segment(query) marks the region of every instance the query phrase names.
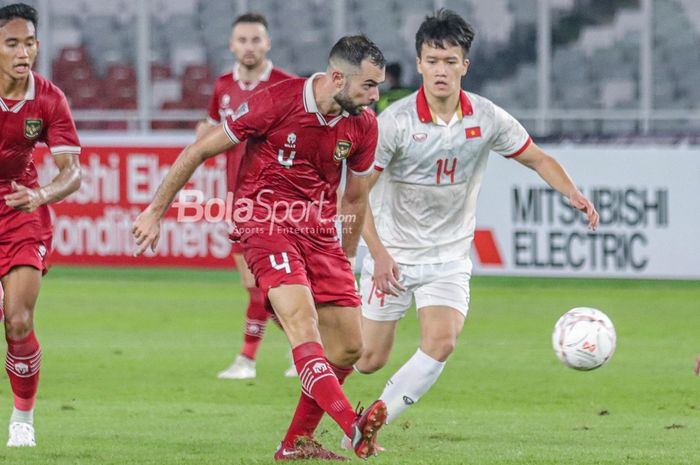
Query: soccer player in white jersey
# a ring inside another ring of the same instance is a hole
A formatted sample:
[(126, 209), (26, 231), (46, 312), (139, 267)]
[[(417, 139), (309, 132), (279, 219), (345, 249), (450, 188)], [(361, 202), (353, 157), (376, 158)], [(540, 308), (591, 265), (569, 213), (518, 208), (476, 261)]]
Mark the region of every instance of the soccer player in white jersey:
[(490, 150), (534, 170), (554, 189), (569, 199), (571, 205), (585, 213), (590, 230), (597, 227), (599, 218), (594, 206), (577, 188), (562, 166), (535, 144), (521, 124), (505, 111), (485, 98), (461, 90), (461, 79), (467, 72), (470, 63), (467, 57), (474, 34), (472, 28), (456, 13), (443, 9), (422, 23), (416, 35), (417, 67), (424, 83), (418, 91), (392, 104), (379, 117), (379, 139), (372, 185), (379, 179), (382, 185), (372, 191), (371, 215), (367, 215), (363, 235), (370, 252), (364, 261), (361, 276), (364, 353), (355, 366), (361, 373), (372, 373), (384, 366), (390, 355), (397, 325), (415, 298), (420, 326), (420, 348), (389, 380), (380, 398), (387, 404), (389, 423), (422, 397), (438, 379), (463, 327), (469, 304), (469, 283), (472, 267), (469, 254), (474, 232), (476, 202)]

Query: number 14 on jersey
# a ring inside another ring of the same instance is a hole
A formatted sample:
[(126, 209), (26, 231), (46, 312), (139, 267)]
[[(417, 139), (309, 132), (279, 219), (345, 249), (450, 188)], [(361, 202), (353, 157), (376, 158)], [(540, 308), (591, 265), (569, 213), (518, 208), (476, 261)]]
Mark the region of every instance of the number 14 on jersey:
[(438, 159), (436, 163), (437, 164), (436, 183), (438, 186), (442, 183), (447, 183), (448, 179), (450, 184), (454, 184), (457, 160), (456, 157), (451, 160), (447, 158), (443, 159)]

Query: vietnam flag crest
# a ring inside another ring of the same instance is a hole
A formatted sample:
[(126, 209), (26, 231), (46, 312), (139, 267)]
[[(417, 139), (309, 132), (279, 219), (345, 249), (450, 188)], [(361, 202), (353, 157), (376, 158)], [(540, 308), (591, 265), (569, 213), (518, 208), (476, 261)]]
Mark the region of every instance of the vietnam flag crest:
[(475, 126), (477, 127), (473, 127), (467, 128), (465, 129), (466, 139), (478, 138), (481, 137), (481, 131), (480, 126)]

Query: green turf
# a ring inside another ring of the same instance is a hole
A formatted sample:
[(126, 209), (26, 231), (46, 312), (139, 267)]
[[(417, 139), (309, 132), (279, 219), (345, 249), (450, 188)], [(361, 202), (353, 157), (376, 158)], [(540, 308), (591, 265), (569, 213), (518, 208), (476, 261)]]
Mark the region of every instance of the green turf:
[[(469, 317), (457, 349), (435, 388), (379, 437), (387, 452), (371, 461), (378, 464), (611, 464), (700, 464), (700, 380), (691, 373), (694, 356), (700, 349), (700, 282), (475, 278), (472, 283), (472, 303)], [(42, 377), (36, 415), (38, 447), (33, 450), (8, 450), (0, 446), (0, 464), (272, 464), (272, 454), (288, 423), (298, 394), (298, 381), (281, 377), (287, 365), (287, 344), (278, 330), (270, 328), (259, 354), (258, 378), (251, 382), (217, 380), (214, 374), (229, 364), (240, 346), (245, 296), (234, 273), (179, 270), (115, 270), (56, 268), (46, 277), (38, 306), (37, 327), (43, 350)], [(600, 370), (584, 373), (567, 369), (556, 360), (550, 348), (551, 328), (561, 313), (573, 306), (594, 306), (607, 312), (618, 328), (618, 350), (611, 362)], [(351, 375), (346, 386), (351, 401), (370, 402), (379, 394), (387, 377), (416, 349), (418, 324), (412, 313), (401, 324), (390, 366), (372, 376)], [(336, 451), (340, 429), (325, 419), (319, 430), (319, 439)], [(0, 419), (10, 414), (9, 384), (0, 383)]]

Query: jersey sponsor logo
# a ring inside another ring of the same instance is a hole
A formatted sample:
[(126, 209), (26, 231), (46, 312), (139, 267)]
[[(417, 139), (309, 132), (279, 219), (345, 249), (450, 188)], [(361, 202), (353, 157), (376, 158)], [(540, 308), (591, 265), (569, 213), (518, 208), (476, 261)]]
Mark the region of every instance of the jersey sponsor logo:
[(467, 128), (465, 129), (466, 139), (479, 138), (481, 137), (481, 131), (480, 126), (475, 126), (477, 127), (473, 127)]
[(335, 147), (334, 154), (334, 161), (339, 162), (345, 159), (349, 156), (352, 145), (351, 141), (342, 140), (338, 140)]
[(24, 134), (26, 138), (31, 140), (36, 139), (40, 135), (42, 128), (43, 124), (42, 123), (42, 119), (25, 119), (24, 124)]
[(47, 252), (47, 248), (43, 245), (39, 245), (37, 251), (39, 258), (43, 260), (44, 259)]
[(235, 121), (241, 117), (249, 112), (249, 107), (247, 102), (245, 102), (239, 106), (236, 110), (231, 117), (231, 121)]
[(426, 133), (417, 133), (412, 135), (413, 140), (419, 143), (421, 143), (427, 140), (428, 134)]
[(407, 405), (411, 405), (415, 403), (415, 401), (411, 398), (407, 396), (404, 395), (403, 398), (403, 402)]

